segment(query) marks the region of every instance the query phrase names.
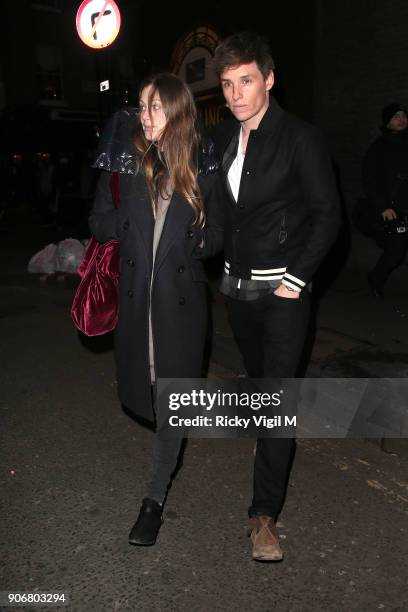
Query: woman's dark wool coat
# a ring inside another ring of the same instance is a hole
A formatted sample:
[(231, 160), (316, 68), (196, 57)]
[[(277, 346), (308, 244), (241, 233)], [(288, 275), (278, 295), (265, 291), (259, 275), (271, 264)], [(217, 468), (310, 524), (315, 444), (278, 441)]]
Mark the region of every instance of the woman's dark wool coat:
[[(100, 243), (117, 238), (120, 242), (120, 298), (119, 319), (115, 335), (115, 349), (119, 398), (123, 405), (134, 414), (150, 421), (154, 420), (151, 398), (151, 387), (149, 362), (148, 321), (151, 277), (151, 309), (156, 377), (169, 378), (201, 377), (207, 322), (207, 280), (201, 259), (213, 255), (222, 248), (222, 212), (215, 193), (219, 187), (217, 174), (200, 177), (200, 185), (205, 196), (207, 221), (203, 230), (194, 225), (194, 213), (190, 205), (175, 192), (172, 196), (156, 255), (152, 279), (152, 249), (154, 225), (151, 205), (143, 175), (120, 175), (120, 208), (115, 210), (110, 189), (110, 173), (102, 171), (90, 220), (91, 232)], [(204, 237), (204, 248), (200, 248)]]

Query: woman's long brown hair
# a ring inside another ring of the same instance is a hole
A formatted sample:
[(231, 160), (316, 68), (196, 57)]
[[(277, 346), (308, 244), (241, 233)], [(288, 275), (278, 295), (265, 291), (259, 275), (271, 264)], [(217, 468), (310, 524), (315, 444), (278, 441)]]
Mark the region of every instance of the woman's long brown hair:
[(146, 179), (155, 217), (158, 196), (166, 198), (169, 183), (178, 194), (188, 201), (195, 213), (195, 223), (203, 226), (205, 219), (203, 198), (198, 183), (197, 157), (199, 142), (199, 138), (196, 125), (197, 119), (197, 113), (195, 104), (192, 94), (186, 84), (178, 77), (170, 73), (161, 73), (143, 81), (140, 91), (152, 84), (149, 96), (149, 111), (155, 94), (159, 95), (166, 118), (166, 125), (157, 143), (153, 143), (145, 138), (140, 119), (137, 123), (134, 139), (135, 145), (139, 155), (139, 162)]

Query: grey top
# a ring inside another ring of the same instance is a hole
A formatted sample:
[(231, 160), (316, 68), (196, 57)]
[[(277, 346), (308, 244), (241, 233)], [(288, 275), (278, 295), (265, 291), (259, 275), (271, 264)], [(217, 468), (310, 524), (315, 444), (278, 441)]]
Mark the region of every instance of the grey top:
[[(167, 191), (167, 200), (159, 196), (157, 203), (153, 239), (153, 259), (151, 283), (152, 282), (155, 259), (158, 246), (161, 236), (167, 212), (172, 196), (172, 191)], [(156, 378), (155, 371), (153, 337), (151, 318), (151, 301), (150, 299), (149, 313), (149, 359), (151, 383), (153, 384)], [(151, 299), (151, 293), (152, 285), (150, 288), (150, 297)]]

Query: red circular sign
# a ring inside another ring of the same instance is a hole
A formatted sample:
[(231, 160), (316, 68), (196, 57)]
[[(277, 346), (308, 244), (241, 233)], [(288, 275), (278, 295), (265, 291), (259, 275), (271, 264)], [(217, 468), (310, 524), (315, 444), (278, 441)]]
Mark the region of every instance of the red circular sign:
[(84, 0), (81, 4), (77, 12), (76, 21), (76, 26), (78, 34), (83, 42), (88, 46), (92, 48), (99, 49), (109, 46), (116, 38), (119, 32), (121, 23), (121, 18), (119, 9), (114, 0)]

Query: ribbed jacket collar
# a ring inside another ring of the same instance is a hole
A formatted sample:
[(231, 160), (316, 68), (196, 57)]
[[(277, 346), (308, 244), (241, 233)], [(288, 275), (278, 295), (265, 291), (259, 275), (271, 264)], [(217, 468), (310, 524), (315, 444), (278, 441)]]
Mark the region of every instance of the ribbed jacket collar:
[[(284, 110), (280, 106), (274, 97), (270, 97), (269, 105), (256, 131), (258, 132), (267, 133), (273, 132), (276, 127), (279, 123), (284, 114)], [(240, 126), (240, 122), (234, 118), (233, 119), (235, 124), (233, 137), (239, 132)]]
[(268, 108), (263, 116), (259, 125), (257, 129), (258, 132), (262, 132), (268, 133), (273, 132), (283, 116), (284, 112), (274, 97), (271, 96)]

